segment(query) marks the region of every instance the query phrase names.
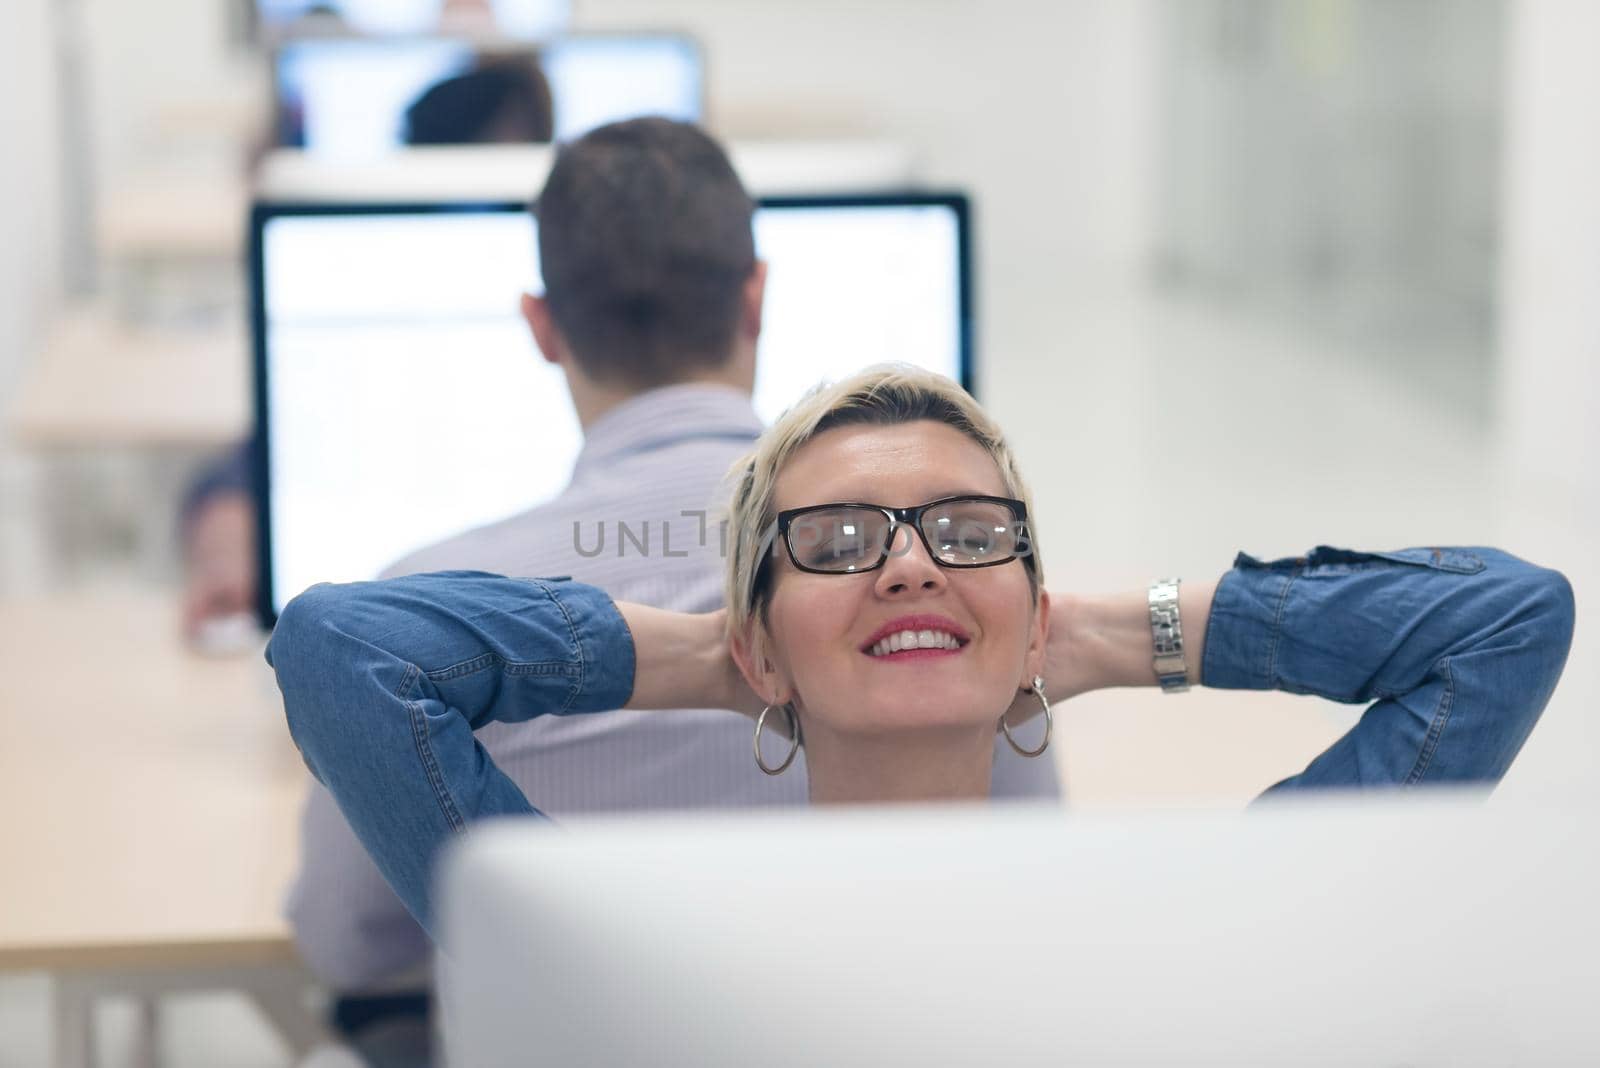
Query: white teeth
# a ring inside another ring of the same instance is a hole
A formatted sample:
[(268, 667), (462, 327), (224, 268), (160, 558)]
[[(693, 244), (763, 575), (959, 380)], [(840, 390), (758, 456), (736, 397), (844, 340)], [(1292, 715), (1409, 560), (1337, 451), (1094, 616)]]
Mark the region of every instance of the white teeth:
[(945, 632), (928, 629), (919, 631), (908, 630), (894, 633), (876, 643), (868, 652), (873, 656), (882, 656), (909, 649), (958, 649), (962, 643), (953, 635)]

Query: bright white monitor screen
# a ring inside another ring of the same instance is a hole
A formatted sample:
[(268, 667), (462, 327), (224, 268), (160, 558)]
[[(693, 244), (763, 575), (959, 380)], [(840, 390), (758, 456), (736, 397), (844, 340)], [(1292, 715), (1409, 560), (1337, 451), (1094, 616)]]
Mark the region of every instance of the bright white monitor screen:
[(605, 123), (645, 115), (657, 115), (685, 121), (697, 121), (701, 118), (703, 94), (701, 58), (696, 43), (683, 36), (618, 35), (564, 36), (541, 48), (540, 62), (551, 88), (555, 138), (567, 141)]
[[(372, 158), (403, 145), (406, 110), (434, 84), (470, 71), (478, 55), (470, 42), (445, 38), (392, 40), (322, 38), (287, 41), (277, 51), (278, 104), (298, 133), (286, 139), (322, 156), (351, 159)], [(703, 92), (700, 50), (690, 38), (669, 34), (595, 34), (555, 38), (539, 50), (539, 61), (551, 88), (555, 138), (566, 141), (608, 122), (644, 115), (658, 115), (693, 122), (701, 117)]]
[[(257, 10), (262, 24), (273, 27), (286, 27), (315, 14), (330, 15), (351, 31), (372, 34), (423, 34), (437, 31), (446, 17), (446, 0), (257, 0)], [(506, 36), (526, 40), (545, 39), (565, 29), (570, 19), (570, 0), (488, 0), (487, 7), (496, 31)], [(478, 4), (458, 5), (464, 17), (472, 17)]]
[[(561, 373), (539, 355), (518, 310), (521, 293), (541, 290), (533, 219), (510, 204), (476, 211), (261, 212), (257, 245), (257, 403), (268, 470), (265, 545), (271, 613), (313, 582), (369, 579), (411, 550), (546, 501), (564, 488), (582, 441)], [(768, 423), (812, 385), (884, 360), (905, 361), (963, 380), (967, 370), (964, 200), (929, 197), (832, 203), (796, 201), (764, 205), (754, 220), (758, 253), (769, 264), (754, 406)]]

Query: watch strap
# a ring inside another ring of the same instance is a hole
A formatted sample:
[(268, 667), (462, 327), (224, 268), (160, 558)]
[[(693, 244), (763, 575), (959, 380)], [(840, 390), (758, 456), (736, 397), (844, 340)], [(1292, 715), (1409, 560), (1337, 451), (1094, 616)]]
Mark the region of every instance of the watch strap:
[(1178, 596), (1181, 579), (1169, 578), (1154, 580), (1149, 587), (1148, 600), (1153, 646), (1153, 665), (1157, 680), (1164, 693), (1182, 693), (1189, 689)]

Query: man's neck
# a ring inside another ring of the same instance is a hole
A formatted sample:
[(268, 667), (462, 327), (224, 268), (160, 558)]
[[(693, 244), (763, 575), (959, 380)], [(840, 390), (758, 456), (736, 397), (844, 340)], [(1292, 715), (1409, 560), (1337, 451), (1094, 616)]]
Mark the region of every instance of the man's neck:
[(615, 408), (647, 391), (615, 389), (587, 382), (580, 385), (575, 376), (569, 375), (569, 389), (581, 428), (586, 435), (595, 423)]
[(992, 777), (993, 741), (989, 729), (975, 732), (969, 728), (864, 735), (832, 733), (813, 725), (805, 730), (805, 746), (812, 804), (883, 803), (988, 799)]
[(752, 385), (733, 369), (715, 368), (658, 386), (642, 388), (611, 386), (597, 383), (569, 370), (567, 374), (568, 386), (581, 427), (586, 435), (595, 423), (619, 406), (657, 388), (684, 385), (720, 385), (740, 390), (748, 395)]

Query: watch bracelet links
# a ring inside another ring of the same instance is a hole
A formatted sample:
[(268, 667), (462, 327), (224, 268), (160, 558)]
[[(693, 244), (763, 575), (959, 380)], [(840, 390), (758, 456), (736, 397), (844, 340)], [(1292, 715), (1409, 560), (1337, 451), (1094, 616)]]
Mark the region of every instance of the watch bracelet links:
[(1181, 578), (1155, 579), (1149, 587), (1148, 599), (1154, 654), (1153, 664), (1156, 677), (1164, 693), (1181, 693), (1189, 690), (1178, 596)]

